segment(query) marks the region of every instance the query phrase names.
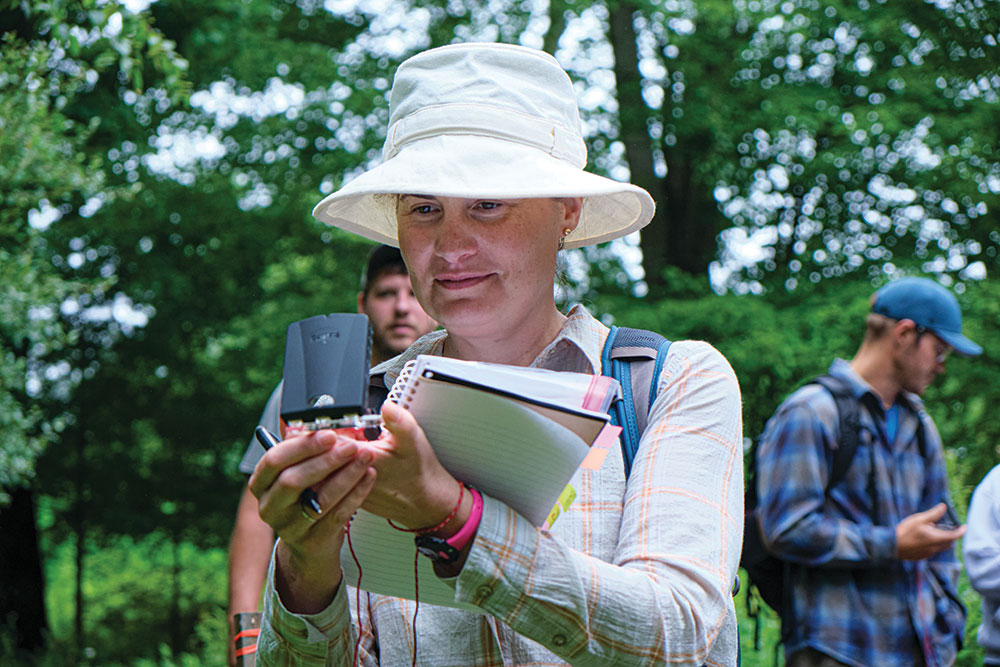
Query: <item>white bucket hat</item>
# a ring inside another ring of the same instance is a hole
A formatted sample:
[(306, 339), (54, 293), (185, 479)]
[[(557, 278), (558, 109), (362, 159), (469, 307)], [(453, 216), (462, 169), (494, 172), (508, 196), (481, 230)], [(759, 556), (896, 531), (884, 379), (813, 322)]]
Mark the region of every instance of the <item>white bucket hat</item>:
[(414, 55), (398, 66), (390, 96), (390, 119), (381, 162), (321, 201), (312, 212), (318, 220), (383, 244), (398, 245), (394, 201), (378, 194), (419, 194), (445, 197), (513, 199), (517, 198), (582, 197), (584, 201), (578, 226), (564, 241), (567, 249), (613, 240), (645, 226), (653, 216), (655, 204), (644, 189), (583, 171), (588, 158), (572, 81), (554, 58), (542, 51), (507, 44), (477, 43), (445, 46)]

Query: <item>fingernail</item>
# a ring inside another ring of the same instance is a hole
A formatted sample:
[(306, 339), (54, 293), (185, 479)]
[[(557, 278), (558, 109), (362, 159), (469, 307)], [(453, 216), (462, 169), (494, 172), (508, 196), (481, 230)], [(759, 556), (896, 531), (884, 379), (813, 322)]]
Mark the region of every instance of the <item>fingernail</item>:
[(398, 407), (392, 402), (387, 401), (383, 403), (382, 412), (382, 416), (384, 421), (388, 424), (396, 424), (397, 411)]
[(373, 453), (369, 448), (365, 447), (366, 448), (361, 448), (358, 458), (360, 462), (366, 465), (372, 462), (374, 457)]

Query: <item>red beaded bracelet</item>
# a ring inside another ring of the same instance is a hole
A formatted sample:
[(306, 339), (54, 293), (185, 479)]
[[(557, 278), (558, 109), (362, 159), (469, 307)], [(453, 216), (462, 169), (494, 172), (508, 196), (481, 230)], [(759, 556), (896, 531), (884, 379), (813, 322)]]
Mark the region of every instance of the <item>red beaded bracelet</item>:
[(463, 483), (459, 481), (460, 493), (458, 500), (448, 516), (438, 524), (434, 526), (425, 528), (412, 529), (399, 526), (394, 523), (390, 519), (386, 519), (390, 526), (397, 530), (410, 533), (422, 534), (436, 532), (444, 527), (454, 518), (458, 511), (463, 500), (466, 487)]

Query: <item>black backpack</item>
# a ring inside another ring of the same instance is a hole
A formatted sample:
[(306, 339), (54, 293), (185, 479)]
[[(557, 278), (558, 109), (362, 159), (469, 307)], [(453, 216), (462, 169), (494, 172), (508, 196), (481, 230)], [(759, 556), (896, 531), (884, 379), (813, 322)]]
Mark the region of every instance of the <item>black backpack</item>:
[[(784, 584), (788, 563), (773, 555), (765, 546), (761, 532), (757, 490), (757, 442), (751, 450), (745, 490), (745, 517), (742, 554), (740, 564), (747, 572), (751, 589), (747, 596), (748, 609), (753, 617), (757, 615), (750, 607), (751, 592), (754, 587), (765, 603), (780, 614), (789, 607)], [(833, 396), (838, 414), (838, 448), (834, 451), (831, 471), (825, 489), (826, 494), (844, 478), (860, 442), (860, 423), (858, 402), (845, 380), (824, 373), (805, 384), (819, 384)]]

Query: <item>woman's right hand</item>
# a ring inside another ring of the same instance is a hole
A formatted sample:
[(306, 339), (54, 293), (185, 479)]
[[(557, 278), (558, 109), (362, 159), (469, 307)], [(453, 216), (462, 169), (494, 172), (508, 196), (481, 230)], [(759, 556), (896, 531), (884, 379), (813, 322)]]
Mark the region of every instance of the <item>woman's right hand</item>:
[[(279, 539), (276, 551), (276, 571), (275, 584), (283, 604), (293, 613), (317, 613), (327, 606), (336, 592), (341, 578), (340, 555), (346, 524), (368, 495), (375, 481), (375, 470), (371, 466), (372, 452), (361, 443), (328, 430), (294, 435), (266, 452), (257, 465), (249, 481), (249, 489), (258, 499), (260, 517), (270, 525)], [(299, 502), (300, 494), (311, 486), (323, 511), (319, 516)]]

